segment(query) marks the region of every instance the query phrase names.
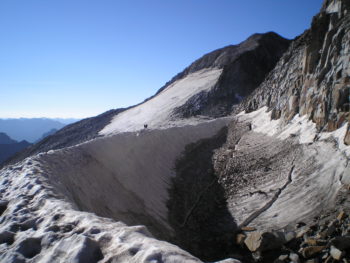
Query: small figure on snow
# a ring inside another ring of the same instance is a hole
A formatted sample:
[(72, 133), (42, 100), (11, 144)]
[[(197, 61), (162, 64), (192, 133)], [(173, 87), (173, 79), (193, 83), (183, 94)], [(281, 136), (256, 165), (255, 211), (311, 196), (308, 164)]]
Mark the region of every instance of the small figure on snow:
[(144, 129), (147, 129), (148, 125), (149, 124), (144, 124)]

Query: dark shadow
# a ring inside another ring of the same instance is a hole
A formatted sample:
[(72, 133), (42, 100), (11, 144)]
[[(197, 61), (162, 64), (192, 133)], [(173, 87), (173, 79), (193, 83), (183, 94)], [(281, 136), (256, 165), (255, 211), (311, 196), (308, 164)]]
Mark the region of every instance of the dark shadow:
[(234, 242), (237, 226), (234, 219), (227, 209), (227, 204), (224, 190), (220, 184), (214, 170), (212, 158), (215, 149), (219, 148), (226, 142), (227, 134), (227, 128), (224, 128), (215, 136), (209, 139), (204, 139), (187, 146), (183, 154), (176, 162), (176, 177), (172, 180), (172, 184), (169, 190), (170, 198), (167, 205), (169, 210), (168, 219), (175, 232), (175, 236), (171, 241), (194, 255), (205, 261), (218, 260), (226, 258), (231, 255), (236, 251)]

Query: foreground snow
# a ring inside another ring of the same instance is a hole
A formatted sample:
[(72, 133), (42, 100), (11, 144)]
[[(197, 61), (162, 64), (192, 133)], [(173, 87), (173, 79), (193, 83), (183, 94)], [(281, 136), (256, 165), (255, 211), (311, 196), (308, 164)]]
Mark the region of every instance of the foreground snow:
[(41, 167), (40, 156), (35, 158), (29, 158), (25, 163), (21, 163), (16, 166), (1, 171), (1, 198), (9, 201), (7, 208), (1, 216), (0, 235), (0, 262), (98, 262), (198, 262), (200, 261), (177, 247), (154, 239), (144, 226), (134, 226), (130, 227), (120, 222), (116, 222), (110, 219), (102, 218), (90, 213), (77, 211), (76, 207), (54, 192)]
[[(181, 153), (186, 145), (199, 139), (212, 136), (230, 121), (229, 117), (196, 125), (159, 130), (117, 134), (113, 136), (102, 137), (77, 146), (41, 154), (27, 159), (23, 162), (0, 171), (0, 200), (6, 201), (0, 223), (0, 262), (153, 262), (201, 262), (176, 246), (154, 239), (152, 234), (143, 226), (136, 226), (142, 223), (149, 226), (151, 230), (159, 236), (170, 236), (172, 231), (166, 220), (167, 189), (174, 174), (173, 169), (175, 160)], [(77, 211), (81, 209), (90, 211), (116, 220), (99, 217), (94, 214)], [(128, 223), (129, 227), (120, 221)]]

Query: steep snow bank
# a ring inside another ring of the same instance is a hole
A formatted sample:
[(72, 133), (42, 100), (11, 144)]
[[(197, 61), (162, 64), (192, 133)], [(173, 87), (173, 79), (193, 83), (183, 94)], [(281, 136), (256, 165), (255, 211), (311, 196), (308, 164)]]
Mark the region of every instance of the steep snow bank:
[[(103, 137), (72, 147), (40, 154), (14, 166), (8, 167), (0, 171), (0, 200), (4, 200), (4, 211), (0, 223), (0, 262), (16, 262), (21, 259), (33, 262), (175, 262), (198, 262), (200, 261), (177, 247), (154, 239), (145, 227), (132, 225), (146, 225), (155, 237), (169, 238), (173, 233), (167, 221), (167, 204), (170, 179), (175, 175), (173, 171), (175, 160), (181, 153), (186, 145), (202, 138), (211, 137), (230, 121), (229, 117), (200, 124), (159, 130), (144, 130), (140, 132), (130, 132)], [(107, 219), (76, 210), (85, 210), (111, 219)]]
[(99, 263), (124, 262), (136, 263), (143, 262), (183, 262), (194, 263), (200, 261), (177, 247), (165, 242), (154, 239), (144, 226), (127, 226), (120, 222), (116, 222), (110, 219), (98, 217), (94, 214), (78, 211), (55, 191), (53, 191), (51, 183), (42, 167), (41, 156), (29, 158), (24, 162), (0, 171), (0, 199), (8, 201), (0, 201), (0, 262), (22, 262), (55, 263), (64, 262)]
[(178, 120), (176, 121), (172, 119), (172, 110), (182, 105), (192, 96), (202, 91), (208, 91), (215, 85), (223, 69), (213, 69), (204, 69), (190, 74), (184, 78), (176, 81), (170, 85), (155, 97), (136, 107), (135, 107), (116, 115), (110, 124), (100, 131), (100, 135), (105, 135), (122, 132), (131, 131), (136, 131), (142, 129), (144, 124), (148, 124), (149, 128), (153, 129), (162, 128), (167, 128), (173, 126), (184, 125), (192, 123), (196, 120), (195, 119), (183, 120), (182, 121)]

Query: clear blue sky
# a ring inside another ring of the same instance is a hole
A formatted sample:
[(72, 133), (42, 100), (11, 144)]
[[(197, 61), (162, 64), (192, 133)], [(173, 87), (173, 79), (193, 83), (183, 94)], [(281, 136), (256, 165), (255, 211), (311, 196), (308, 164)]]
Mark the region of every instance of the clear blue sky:
[(287, 38), (293, 38), (309, 27), (312, 17), (320, 10), (322, 0), (141, 0), (0, 0), (0, 94), (1, 98), (0, 117), (84, 117), (99, 114), (109, 109), (128, 106), (139, 102), (152, 95), (168, 80), (202, 55), (220, 47), (241, 42), (253, 33), (274, 31)]

